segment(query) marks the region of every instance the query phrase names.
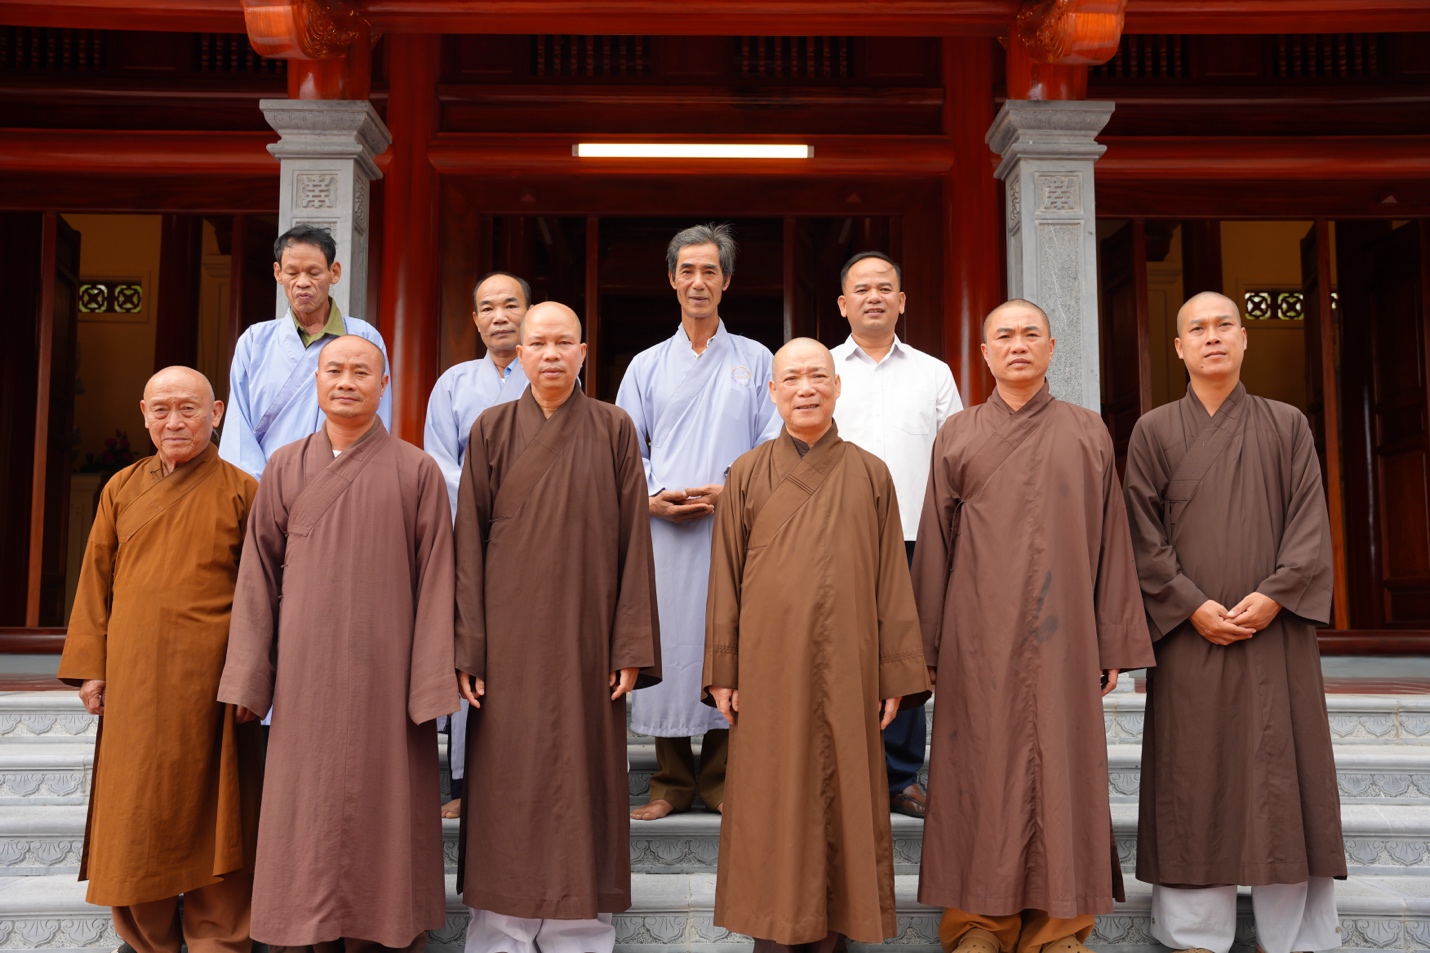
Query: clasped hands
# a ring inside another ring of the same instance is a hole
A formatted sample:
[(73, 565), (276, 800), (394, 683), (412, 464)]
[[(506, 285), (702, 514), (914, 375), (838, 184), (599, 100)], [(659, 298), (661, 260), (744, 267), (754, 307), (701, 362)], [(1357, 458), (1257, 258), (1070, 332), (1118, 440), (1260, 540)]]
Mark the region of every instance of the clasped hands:
[[(617, 700), (634, 689), (639, 671), (638, 667), (629, 667), (609, 672), (608, 687), (613, 689), (611, 701)], [(456, 674), (460, 695), (475, 708), (481, 708), (481, 697), (485, 695), (485, 680), (460, 671)]]
[(1282, 607), (1278, 602), (1258, 592), (1252, 592), (1229, 610), (1212, 599), (1208, 599), (1190, 616), (1190, 620), (1196, 630), (1205, 638), (1214, 644), (1225, 646), (1248, 639), (1268, 626)]
[(685, 522), (704, 518), (713, 514), (716, 501), (723, 490), (723, 484), (712, 484), (704, 486), (675, 490), (670, 489), (662, 490), (649, 498), (649, 507), (651, 515), (676, 523)]
[[(708, 690), (719, 711), (732, 727), (735, 722), (735, 716), (739, 710), (739, 689), (712, 687)], [(887, 728), (898, 712), (901, 697), (893, 697), (882, 700), (881, 730)]]

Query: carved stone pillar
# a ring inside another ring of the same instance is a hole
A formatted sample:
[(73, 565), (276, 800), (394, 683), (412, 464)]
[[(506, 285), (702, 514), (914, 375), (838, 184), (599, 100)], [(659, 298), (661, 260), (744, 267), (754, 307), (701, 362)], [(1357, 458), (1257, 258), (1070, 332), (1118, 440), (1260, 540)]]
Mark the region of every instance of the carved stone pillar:
[(1056, 397), (1100, 412), (1096, 235), (1093, 165), (1106, 148), (1094, 140), (1115, 108), (1112, 102), (1010, 100), (1005, 103), (987, 134), (988, 145), (1003, 158), (995, 174), (1006, 186), (1008, 295), (1033, 301), (1048, 312), (1057, 343), (1048, 377)]
[[(342, 276), (330, 293), (344, 313), (376, 324), (376, 302), (366, 301), (369, 230), (370, 182), (382, 176), (374, 159), (391, 145), (391, 134), (368, 101), (278, 99), (259, 102), (266, 118), (281, 139), (267, 148), (281, 163), (279, 234), (298, 223), (329, 227), (338, 243), (337, 259), (342, 265)], [(281, 288), (278, 292), (279, 314), (286, 305)]]

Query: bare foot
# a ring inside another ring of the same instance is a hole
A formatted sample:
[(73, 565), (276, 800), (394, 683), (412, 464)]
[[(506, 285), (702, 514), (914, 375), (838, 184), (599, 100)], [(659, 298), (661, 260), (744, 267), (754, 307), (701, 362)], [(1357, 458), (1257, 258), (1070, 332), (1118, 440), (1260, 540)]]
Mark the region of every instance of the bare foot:
[(673, 804), (663, 799), (654, 799), (644, 806), (632, 810), (630, 815), (633, 820), (653, 820), (662, 818), (674, 812)]
[(442, 805), (441, 812), (442, 819), (455, 819), (460, 817), (461, 803), (461, 798), (456, 798)]
[(723, 815), (724, 811), (723, 802), (714, 809), (718, 812)]

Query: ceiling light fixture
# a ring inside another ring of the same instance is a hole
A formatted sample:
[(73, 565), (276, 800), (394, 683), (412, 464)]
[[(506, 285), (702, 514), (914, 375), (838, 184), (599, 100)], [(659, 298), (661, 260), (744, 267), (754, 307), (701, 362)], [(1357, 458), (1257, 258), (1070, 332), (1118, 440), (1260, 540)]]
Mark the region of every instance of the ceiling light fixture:
[(813, 157), (813, 146), (801, 144), (731, 144), (709, 143), (580, 143), (573, 146), (573, 156), (584, 158), (696, 159), (806, 159)]

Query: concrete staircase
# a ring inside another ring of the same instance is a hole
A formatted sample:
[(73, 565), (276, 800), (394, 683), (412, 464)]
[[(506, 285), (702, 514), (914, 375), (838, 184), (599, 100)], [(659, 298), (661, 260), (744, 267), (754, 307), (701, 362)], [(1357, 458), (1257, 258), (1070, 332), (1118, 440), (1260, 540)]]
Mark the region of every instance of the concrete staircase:
[[(73, 692), (0, 693), (0, 950), (107, 951), (118, 945), (106, 909), (86, 905), (83, 885), (76, 881), (92, 767), (95, 720), (84, 713)], [(1328, 696), (1343, 806), (1345, 845), (1351, 879), (1337, 886), (1345, 950), (1430, 950), (1430, 695), (1333, 695)], [(632, 824), (633, 909), (615, 917), (619, 950), (630, 953), (680, 950), (718, 952), (748, 949), (748, 940), (712, 924), (719, 816), (699, 810), (658, 821)], [(1120, 691), (1105, 699), (1105, 725), (1109, 749), (1109, 783), (1115, 832), (1128, 880), (1128, 902), (1099, 920), (1090, 946), (1129, 953), (1163, 949), (1150, 938), (1148, 919), (1150, 888), (1130, 878), (1134, 860), (1143, 696)], [(922, 822), (895, 815), (894, 830), (899, 936), (885, 945), (908, 951), (935, 951), (939, 912), (916, 902)], [(449, 880), (448, 923), (433, 935), (434, 950), (459, 952), (467, 915), (454, 891), (457, 822), (444, 822)], [(655, 757), (648, 738), (630, 737), (630, 788), (633, 801), (644, 800)], [(1247, 898), (1243, 897), (1237, 948), (1254, 950), (1254, 931)]]

